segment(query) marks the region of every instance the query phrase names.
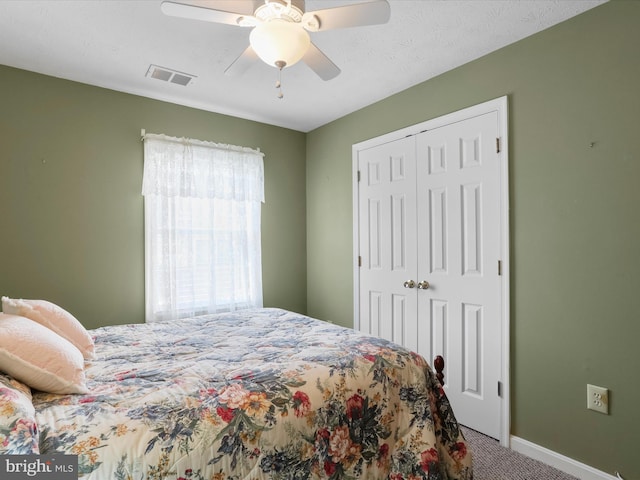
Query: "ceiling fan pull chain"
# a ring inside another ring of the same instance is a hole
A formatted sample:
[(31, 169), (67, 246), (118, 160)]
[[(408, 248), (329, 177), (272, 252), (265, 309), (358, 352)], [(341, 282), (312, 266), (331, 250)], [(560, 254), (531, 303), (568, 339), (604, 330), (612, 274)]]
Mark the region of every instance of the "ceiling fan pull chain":
[(281, 61), (276, 62), (276, 64), (278, 68), (278, 77), (275, 86), (278, 90), (278, 98), (281, 99), (284, 97), (282, 90), (281, 81), (282, 70), (286, 64)]

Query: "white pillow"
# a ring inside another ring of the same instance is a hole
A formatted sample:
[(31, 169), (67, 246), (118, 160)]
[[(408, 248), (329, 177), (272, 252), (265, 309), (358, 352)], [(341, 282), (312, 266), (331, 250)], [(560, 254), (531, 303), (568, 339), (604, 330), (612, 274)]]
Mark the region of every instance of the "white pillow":
[(74, 345), (47, 328), (27, 318), (19, 316), (0, 313), (0, 370), (35, 389), (46, 392), (62, 394), (88, 392), (85, 382), (84, 367), (84, 360), (81, 353)]
[(85, 359), (90, 359), (94, 358), (94, 343), (92, 338), (87, 331), (77, 319), (71, 314), (62, 308), (46, 300), (34, 300), (12, 299), (3, 295), (2, 300), (3, 312), (7, 314), (19, 315), (30, 319), (50, 329), (77, 347), (83, 355)]

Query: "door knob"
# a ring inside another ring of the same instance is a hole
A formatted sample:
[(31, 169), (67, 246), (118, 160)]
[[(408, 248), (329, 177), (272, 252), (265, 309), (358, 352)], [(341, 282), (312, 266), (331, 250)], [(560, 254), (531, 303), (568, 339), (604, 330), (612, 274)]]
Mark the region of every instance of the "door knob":
[(415, 281), (411, 280), (407, 280), (409, 281), (405, 281), (403, 285), (404, 285), (405, 288), (414, 288), (416, 284), (415, 285)]
[(429, 282), (425, 280), (419, 283), (418, 284), (418, 288), (421, 289), (425, 290), (429, 288), (430, 286)]

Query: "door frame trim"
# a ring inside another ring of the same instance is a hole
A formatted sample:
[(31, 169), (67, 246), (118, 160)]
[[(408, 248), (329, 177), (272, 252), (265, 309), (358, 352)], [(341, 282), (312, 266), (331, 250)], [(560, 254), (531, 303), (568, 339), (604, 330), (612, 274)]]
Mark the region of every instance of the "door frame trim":
[[(353, 239), (353, 247), (354, 269), (353, 274), (354, 328), (359, 330), (359, 267), (358, 263), (359, 251), (359, 216), (358, 201), (359, 197), (358, 168), (359, 152), (376, 146), (464, 120), (495, 111), (498, 113), (498, 132), (500, 140), (500, 150), (499, 154), (500, 164), (500, 236), (501, 240), (500, 251), (502, 272), (501, 303), (501, 371), (502, 395), (500, 403), (500, 445), (510, 447), (510, 399), (511, 395), (510, 380), (510, 268), (509, 227), (509, 181), (508, 166), (509, 162), (508, 121), (508, 97), (505, 96), (466, 108), (404, 128), (352, 145)], [(426, 359), (430, 362), (434, 359)]]

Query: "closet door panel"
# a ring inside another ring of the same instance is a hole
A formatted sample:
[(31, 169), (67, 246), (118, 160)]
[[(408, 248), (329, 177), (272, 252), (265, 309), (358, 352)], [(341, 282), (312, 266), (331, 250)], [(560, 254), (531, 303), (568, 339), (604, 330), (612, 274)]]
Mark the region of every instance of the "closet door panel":
[(358, 169), (361, 173), (358, 192), (359, 212), (360, 291), (360, 330), (377, 335), (417, 350), (417, 308), (415, 283), (417, 267), (415, 156), (415, 139), (407, 138), (359, 152)]

